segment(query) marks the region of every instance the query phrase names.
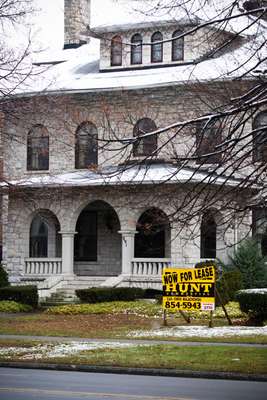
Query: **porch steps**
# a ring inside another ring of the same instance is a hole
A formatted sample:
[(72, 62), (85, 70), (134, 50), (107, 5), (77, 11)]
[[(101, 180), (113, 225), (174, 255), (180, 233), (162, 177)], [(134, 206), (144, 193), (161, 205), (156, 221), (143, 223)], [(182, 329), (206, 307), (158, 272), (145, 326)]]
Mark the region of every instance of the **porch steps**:
[(41, 305), (44, 306), (67, 304), (79, 302), (79, 300), (75, 293), (75, 290), (82, 289), (86, 289), (92, 287), (97, 287), (101, 284), (106, 281), (108, 277), (101, 276), (97, 277), (79, 276), (72, 276), (70, 277), (64, 277), (60, 284), (51, 291), (50, 295), (40, 301)]

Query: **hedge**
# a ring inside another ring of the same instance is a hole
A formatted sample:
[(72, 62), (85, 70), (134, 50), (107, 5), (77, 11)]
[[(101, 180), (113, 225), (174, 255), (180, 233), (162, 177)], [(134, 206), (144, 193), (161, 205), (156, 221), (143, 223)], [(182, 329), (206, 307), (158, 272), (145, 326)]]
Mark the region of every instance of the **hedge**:
[(1, 287), (5, 287), (9, 286), (8, 275), (7, 273), (1, 264), (0, 265), (0, 289)]
[(258, 325), (262, 325), (267, 318), (267, 288), (263, 289), (253, 289), (241, 290), (236, 294), (236, 298), (239, 303), (241, 311), (246, 312), (249, 316), (249, 322)]
[(79, 299), (83, 302), (90, 303), (94, 303), (114, 301), (132, 301), (138, 298), (142, 298), (144, 295), (144, 290), (140, 288), (131, 288), (124, 287), (120, 288), (94, 288), (75, 290), (76, 294)]
[(6, 300), (15, 301), (19, 303), (26, 304), (32, 306), (33, 308), (37, 308), (38, 304), (38, 291), (36, 286), (11, 286), (9, 287), (5, 287), (0, 289), (0, 300)]
[(14, 301), (4, 300), (2, 301), (0, 301), (0, 312), (9, 313), (32, 312), (32, 307), (29, 305), (19, 303)]

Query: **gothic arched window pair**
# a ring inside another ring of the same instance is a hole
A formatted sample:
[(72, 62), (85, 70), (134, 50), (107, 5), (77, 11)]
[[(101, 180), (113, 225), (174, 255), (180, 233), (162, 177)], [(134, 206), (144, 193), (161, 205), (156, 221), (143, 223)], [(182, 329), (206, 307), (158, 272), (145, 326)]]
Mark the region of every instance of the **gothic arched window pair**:
[(252, 129), (253, 127), (253, 161), (258, 162), (266, 162), (267, 160), (267, 111), (262, 111), (254, 118)]
[(47, 129), (41, 124), (36, 124), (38, 125), (33, 126), (29, 132), (27, 138), (27, 170), (31, 171), (44, 170), (49, 170), (49, 134)]
[(208, 212), (205, 212), (202, 218), (200, 230), (200, 257), (203, 258), (216, 258), (217, 238), (217, 226), (213, 213), (210, 211), (206, 211)]
[(140, 139), (135, 142), (133, 148), (133, 156), (149, 156), (155, 154), (157, 150), (157, 135), (153, 134), (150, 136), (145, 137), (141, 137), (141, 136), (154, 131), (157, 129), (155, 122), (149, 118), (143, 118), (138, 120), (134, 127), (133, 132), (134, 137), (140, 137)]
[(90, 122), (84, 122), (80, 124), (76, 131), (75, 156), (75, 169), (85, 169), (91, 166), (96, 166), (98, 163), (98, 135), (96, 126)]

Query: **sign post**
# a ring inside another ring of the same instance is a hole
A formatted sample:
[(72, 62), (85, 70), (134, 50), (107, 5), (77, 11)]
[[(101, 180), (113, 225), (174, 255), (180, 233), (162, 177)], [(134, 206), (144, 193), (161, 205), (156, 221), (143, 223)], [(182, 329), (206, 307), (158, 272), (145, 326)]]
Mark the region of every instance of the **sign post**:
[(163, 270), (162, 278), (163, 290), (163, 307), (165, 311), (177, 311), (181, 312), (186, 311), (208, 311), (212, 312), (215, 308), (215, 277), (216, 275), (214, 266), (206, 266), (199, 268), (182, 269), (178, 268), (167, 268)]

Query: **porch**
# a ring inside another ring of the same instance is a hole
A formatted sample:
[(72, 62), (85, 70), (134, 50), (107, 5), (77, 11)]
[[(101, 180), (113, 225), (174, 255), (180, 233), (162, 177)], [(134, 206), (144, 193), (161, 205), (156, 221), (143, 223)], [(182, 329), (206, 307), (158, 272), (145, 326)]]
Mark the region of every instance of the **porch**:
[(154, 208), (149, 209), (141, 213), (134, 226), (127, 229), (121, 229), (121, 222), (116, 212), (110, 205), (103, 201), (95, 201), (81, 209), (76, 220), (75, 230), (63, 231), (56, 216), (48, 210), (40, 210), (34, 215), (30, 226), (29, 243), (29, 256), (24, 258), (24, 264), (23, 281), (38, 281), (38, 287), (45, 287), (62, 285), (62, 281), (73, 280), (79, 285), (79, 281), (88, 283), (88, 287), (95, 285), (110, 286), (137, 286), (142, 287), (155, 286), (160, 287), (162, 270), (171, 263), (170, 251), (170, 225), (166, 216), (161, 210)]

